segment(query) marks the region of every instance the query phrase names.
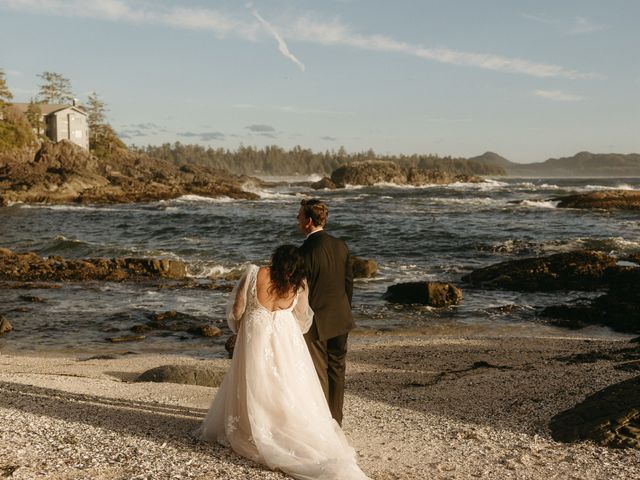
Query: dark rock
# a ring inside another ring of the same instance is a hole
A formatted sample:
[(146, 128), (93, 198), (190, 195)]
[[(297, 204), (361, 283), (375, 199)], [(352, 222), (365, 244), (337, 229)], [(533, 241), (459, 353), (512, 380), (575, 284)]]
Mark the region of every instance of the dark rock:
[(326, 189), (330, 189), (332, 190), (337, 188), (336, 184), (328, 177), (323, 177), (322, 179), (316, 182), (314, 182), (310, 185), (313, 189), (317, 190)]
[(151, 314), (150, 321), (147, 325), (155, 330), (166, 330), (175, 332), (179, 331), (191, 333), (201, 328), (202, 324), (202, 319), (198, 317), (175, 311), (168, 311), (166, 312)]
[(640, 210), (640, 191), (616, 190), (606, 190), (554, 198), (554, 200), (559, 201), (558, 208), (602, 209)]
[[(45, 281), (82, 281), (93, 280), (116, 281), (134, 281), (150, 279), (183, 279), (186, 275), (186, 266), (183, 262), (165, 259), (127, 258), (115, 258), (111, 259), (97, 258), (92, 258), (81, 260), (67, 260), (58, 256), (43, 258), (31, 252), (25, 253), (5, 252), (0, 258), (0, 280), (22, 282)], [(37, 297), (26, 295), (20, 297), (26, 301), (42, 301)]]
[(574, 328), (581, 328), (587, 325), (595, 324), (609, 327), (616, 331), (630, 333), (640, 333), (640, 268), (619, 268), (615, 270), (610, 270), (610, 275), (605, 275), (605, 279), (608, 283), (608, 289), (607, 293), (594, 299), (587, 305), (564, 305), (548, 307), (542, 311), (541, 315), (557, 319), (553, 322), (559, 326)]
[(371, 278), (375, 276), (378, 270), (377, 263), (373, 260), (369, 259), (365, 260), (354, 256), (350, 256), (349, 260), (352, 268), (354, 278)]
[(553, 438), (557, 441), (566, 442), (574, 442), (590, 440), (602, 446), (618, 448), (633, 448), (640, 449), (640, 375), (633, 378), (608, 387), (588, 397), (582, 402), (572, 408), (558, 414), (551, 419), (550, 426)]
[(205, 337), (216, 337), (221, 335), (222, 331), (218, 327), (211, 325), (202, 325), (195, 328), (190, 329), (188, 333)]
[(2, 335), (9, 332), (13, 330), (13, 328), (9, 321), (3, 316), (0, 315), (0, 335)]
[(237, 334), (234, 334), (229, 337), (225, 343), (225, 349), (228, 353), (228, 358), (232, 359), (237, 338)]
[(384, 298), (391, 303), (414, 304), (421, 304), (436, 307), (444, 307), (459, 304), (462, 299), (462, 291), (458, 288), (451, 284), (436, 282), (410, 282), (392, 285), (387, 288)]
[(227, 370), (211, 367), (183, 365), (164, 365), (146, 371), (136, 378), (135, 382), (161, 382), (214, 387), (218, 387), (221, 383)]
[(44, 301), (44, 299), (40, 297), (31, 295), (21, 295), (20, 294), (19, 299), (26, 302), (39, 303), (45, 302)]
[(580, 290), (587, 291), (602, 288), (607, 284), (611, 269), (615, 270), (616, 260), (612, 257), (599, 252), (587, 251), (576, 251), (572, 252), (561, 253), (541, 258), (530, 258), (503, 262), (475, 270), (461, 279), (473, 286), (485, 288), (498, 288), (510, 290), (529, 291)]

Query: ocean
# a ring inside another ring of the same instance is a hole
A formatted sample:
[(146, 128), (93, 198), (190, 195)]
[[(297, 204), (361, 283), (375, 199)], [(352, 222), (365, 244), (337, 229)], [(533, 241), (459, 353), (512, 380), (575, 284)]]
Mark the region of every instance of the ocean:
[[(0, 351), (51, 354), (72, 352), (81, 355), (134, 352), (187, 354), (205, 358), (226, 356), (223, 346), (228, 334), (224, 319), (227, 289), (204, 288), (211, 278), (219, 285), (230, 287), (249, 263), (266, 264), (275, 246), (286, 243), (299, 244), (304, 240), (296, 228), (296, 216), (301, 198), (312, 197), (324, 198), (330, 208), (328, 231), (346, 241), (353, 256), (375, 260), (380, 268), (376, 278), (356, 280), (353, 307), (359, 329), (372, 332), (404, 329), (442, 334), (472, 329), (492, 335), (543, 334), (553, 328), (535, 314), (540, 307), (598, 294), (581, 292), (533, 293), (467, 289), (460, 277), (474, 269), (502, 261), (586, 248), (618, 256), (640, 252), (640, 215), (636, 212), (558, 209), (553, 197), (610, 188), (640, 190), (640, 178), (520, 179), (488, 179), (482, 183), (416, 187), (385, 185), (316, 191), (301, 183), (311, 178), (268, 178), (279, 182), (272, 188), (245, 187), (261, 196), (259, 200), (213, 199), (188, 195), (173, 200), (142, 204), (88, 205), (17, 204), (0, 208), (0, 247), (68, 258), (101, 257), (162, 257), (186, 261), (194, 285), (161, 287), (145, 283), (78, 282), (53, 284), (54, 288), (0, 289), (0, 311), (12, 324), (15, 330), (0, 338)], [(451, 282), (463, 288), (464, 299), (459, 306), (443, 309), (388, 304), (382, 297), (389, 285), (419, 280)], [(143, 323), (149, 315), (172, 310), (187, 314), (224, 329), (222, 337), (202, 338), (182, 332), (150, 332), (143, 341), (114, 344), (105, 339), (131, 333), (131, 327)], [(602, 327), (590, 327), (585, 334), (599, 336), (617, 335)], [(26, 301), (29, 294), (41, 301)]]

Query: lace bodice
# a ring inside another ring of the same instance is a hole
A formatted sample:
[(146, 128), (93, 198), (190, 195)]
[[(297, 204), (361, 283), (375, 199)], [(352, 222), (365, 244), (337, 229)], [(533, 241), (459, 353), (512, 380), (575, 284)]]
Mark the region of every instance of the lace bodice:
[(301, 290), (297, 292), (290, 307), (284, 309), (270, 310), (263, 306), (258, 299), (256, 286), (258, 266), (250, 265), (232, 291), (227, 306), (227, 321), (231, 330), (236, 334), (246, 313), (252, 319), (261, 318), (268, 321), (279, 319), (285, 321), (286, 314), (291, 314), (298, 324), (304, 334), (310, 328), (313, 317), (313, 312), (308, 303), (308, 290), (306, 280)]

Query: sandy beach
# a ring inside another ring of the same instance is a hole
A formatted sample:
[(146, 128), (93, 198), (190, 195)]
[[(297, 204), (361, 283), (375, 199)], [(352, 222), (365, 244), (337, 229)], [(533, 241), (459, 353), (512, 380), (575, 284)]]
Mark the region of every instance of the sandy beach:
[[(534, 337), (528, 329), (509, 328), (489, 333), (463, 326), (453, 334), (427, 330), (407, 332), (355, 332), (350, 339), (344, 430), (358, 453), (360, 467), (373, 479), (613, 479), (640, 478), (640, 450), (604, 448), (591, 443), (564, 444), (553, 441), (548, 428), (549, 419), (597, 390), (635, 375), (612, 368), (615, 362), (604, 360), (588, 363), (568, 363), (561, 359), (574, 353), (612, 350), (625, 345), (630, 337), (576, 334), (555, 329), (539, 329)], [(0, 476), (17, 479), (277, 479), (288, 477), (241, 458), (222, 446), (194, 442), (189, 435), (205, 414), (216, 388), (166, 383), (136, 383), (131, 381), (148, 368), (171, 364), (206, 364), (228, 367), (229, 360), (204, 360), (166, 355), (120, 355), (113, 358), (86, 359), (91, 355), (28, 356), (1, 352), (0, 363)]]

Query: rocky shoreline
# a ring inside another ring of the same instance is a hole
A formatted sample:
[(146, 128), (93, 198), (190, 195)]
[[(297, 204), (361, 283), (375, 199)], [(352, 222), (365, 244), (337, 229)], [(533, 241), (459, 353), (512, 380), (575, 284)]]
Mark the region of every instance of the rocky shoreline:
[(30, 161), (13, 157), (0, 162), (0, 206), (18, 202), (29, 203), (118, 203), (145, 202), (170, 199), (189, 194), (211, 197), (223, 196), (242, 199), (257, 199), (257, 195), (243, 189), (243, 184), (250, 182), (260, 184), (259, 180), (242, 176), (233, 175), (227, 172), (194, 165), (177, 166), (168, 162), (152, 159), (143, 154), (134, 153), (127, 150), (121, 150), (106, 158), (98, 158), (70, 142), (64, 140), (58, 143), (45, 142)]

